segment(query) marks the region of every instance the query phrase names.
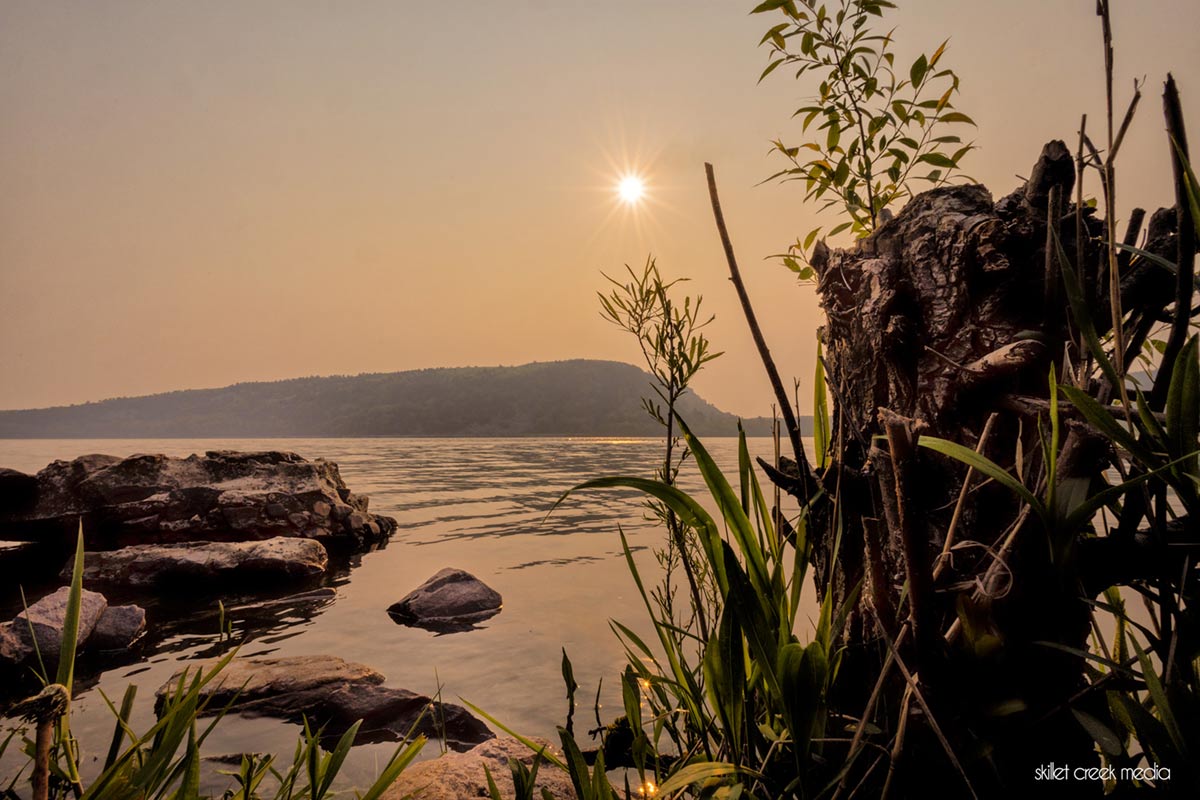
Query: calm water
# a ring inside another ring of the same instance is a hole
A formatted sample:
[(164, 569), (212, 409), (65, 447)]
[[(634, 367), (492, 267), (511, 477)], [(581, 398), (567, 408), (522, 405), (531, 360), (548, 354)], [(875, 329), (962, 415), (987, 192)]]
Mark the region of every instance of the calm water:
[[(186, 455), (213, 449), (281, 449), (336, 461), (350, 489), (371, 496), (371, 510), (395, 517), (401, 525), (387, 548), (358, 557), (323, 580), (338, 595), (316, 606), (281, 609), (268, 616), (232, 611), (230, 616), (244, 655), (333, 654), (369, 665), (387, 676), (387, 684), (433, 695), (441, 684), (444, 699), (466, 698), (519, 731), (551, 738), (566, 714), (560, 669), (561, 647), (571, 656), (580, 687), (581, 717), (589, 722), (598, 680), (604, 678), (603, 704), (615, 715), (620, 706), (619, 679), (625, 657), (607, 622), (613, 617), (641, 630), (645, 613), (621, 555), (616, 526), (625, 530), (647, 575), (656, 568), (649, 550), (660, 545), (662, 532), (646, 521), (635, 495), (610, 491), (579, 494), (546, 516), (564, 490), (588, 478), (616, 474), (650, 476), (660, 455), (661, 442), (649, 439), (368, 439), (170, 440), (0, 440), (0, 465), (33, 473), (53, 460), (89, 453)], [(140, 684), (134, 729), (152, 725), (151, 693), (184, 664), (212, 657), (219, 649), (215, 596), (168, 602), (142, 598), (156, 634), (148, 637), (140, 661), (102, 672), (96, 685), (78, 696), (72, 723), (85, 748), (85, 768), (106, 749), (113, 722), (98, 689), (117, 702), (129, 682)], [(465, 568), (503, 594), (504, 610), (476, 630), (444, 636), (394, 624), (385, 609), (443, 566)], [(291, 752), (298, 730), (283, 721), (227, 717), (207, 742), (206, 753)], [(346, 776), (357, 783), (369, 777), (395, 744), (358, 747)], [(723, 469), (736, 470), (736, 438), (705, 442)], [(0, 578), (0, 605), (19, 604), (15, 575)], [(751, 454), (771, 456), (773, 443), (765, 439), (750, 441)], [(699, 476), (690, 470), (682, 476), (683, 487), (700, 492)]]

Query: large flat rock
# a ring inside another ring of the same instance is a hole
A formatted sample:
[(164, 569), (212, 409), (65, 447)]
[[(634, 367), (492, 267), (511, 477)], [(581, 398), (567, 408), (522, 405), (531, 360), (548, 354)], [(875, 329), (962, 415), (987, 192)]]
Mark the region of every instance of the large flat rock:
[(10, 473), (4, 480), (24, 489), (18, 494), (0, 496), (0, 540), (33, 541), (73, 537), (81, 516), (88, 550), (110, 549), (132, 544), (258, 540), (284, 536), (316, 539), (343, 550), (362, 550), (387, 538), (395, 528), (395, 520), (368, 512), (368, 499), (348, 490), (335, 463), (321, 459), (309, 460), (290, 452), (211, 451), (183, 458), (151, 454), (122, 458), (106, 455), (83, 455), (71, 461), (54, 461), (35, 475), (36, 490), (25, 476)]
[[(232, 712), (280, 718), (297, 722), (306, 718), (313, 727), (325, 727), (326, 736), (338, 736), (358, 720), (363, 720), (358, 741), (396, 740), (413, 731), (439, 737), (444, 729), (446, 744), (463, 750), (495, 736), (484, 724), (459, 705), (445, 703), (402, 689), (382, 686), (384, 676), (372, 668), (327, 654), (272, 658), (236, 658), (201, 690), (209, 713), (215, 713), (232, 703)], [(178, 684), (179, 672), (155, 693), (160, 700)], [(215, 665), (211, 663), (201, 666), (206, 672)]]
[[(325, 571), (328, 560), (326, 549), (318, 540), (276, 537), (268, 540), (244, 542), (194, 542), (174, 544), (135, 545), (112, 551), (89, 552), (85, 554), (83, 578), (85, 586), (137, 588), (183, 586), (200, 582), (239, 580), (296, 580), (317, 576)], [(63, 575), (69, 575), (72, 564), (64, 566)]]
[[(383, 794), (382, 800), (400, 800), (411, 797), (417, 800), (473, 800), (490, 797), (485, 766), (506, 800), (515, 796), (509, 763), (510, 758), (516, 759), (528, 766), (532, 765), (534, 754), (526, 745), (512, 738), (502, 737), (485, 742), (466, 752), (447, 753), (438, 758), (415, 763), (403, 771), (396, 782)], [(539, 767), (535, 797), (540, 797), (543, 788), (556, 800), (574, 800), (576, 796), (569, 774), (544, 760)], [(533, 740), (540, 745), (549, 745), (541, 740)]]

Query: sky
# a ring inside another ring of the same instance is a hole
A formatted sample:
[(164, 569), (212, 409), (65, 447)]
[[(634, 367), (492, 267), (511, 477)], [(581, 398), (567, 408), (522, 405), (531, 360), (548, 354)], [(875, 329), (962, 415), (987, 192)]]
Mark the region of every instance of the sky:
[[(683, 278), (716, 317), (707, 334), (722, 355), (694, 383), (702, 397), (743, 416), (769, 414), (773, 397), (739, 309), (709, 207), (702, 163), (713, 162), (733, 243), (766, 336), (785, 380), (799, 378), (802, 410), (809, 411), (819, 312), (814, 291), (770, 258), (821, 221), (797, 184), (762, 183), (785, 164), (770, 154), (770, 139), (800, 137), (792, 113), (814, 89), (781, 70), (757, 84), (768, 54), (756, 44), (776, 17), (747, 14), (754, 2), (513, 0), (501, 3), (333, 2), (70, 2), (5, 0), (0, 13), (0, 408), (26, 408), (289, 377), (591, 358), (638, 362), (634, 341), (600, 317), (596, 295), (609, 275), (654, 256), (663, 275)], [(889, 14), (900, 65), (950, 39), (943, 62), (962, 78), (957, 106), (979, 123), (964, 168), (998, 197), (1015, 188), (1050, 138), (1075, 143), (1081, 113), (1099, 133), (1104, 110), (1100, 26), (1092, 0), (917, 0)], [(1114, 1), (1117, 106), (1124, 109), (1135, 79), (1145, 79), (1144, 98), (1118, 163), (1118, 211), (1170, 204), (1170, 171), (1159, 96), (1168, 69), (1178, 79), (1195, 150), (1200, 148), (1200, 3), (1188, 0)], [(614, 188), (627, 170), (643, 175), (648, 195), (638, 207), (622, 206)]]

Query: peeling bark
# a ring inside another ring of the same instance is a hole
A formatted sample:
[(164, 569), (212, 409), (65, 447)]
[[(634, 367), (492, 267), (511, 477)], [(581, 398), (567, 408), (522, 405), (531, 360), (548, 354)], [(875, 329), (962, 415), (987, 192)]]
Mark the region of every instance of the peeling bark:
[[(1138, 552), (1137, 564), (1150, 559), (1138, 539), (1054, 555), (1041, 524), (1011, 491), (991, 481), (969, 491), (962, 503), (949, 565), (931, 578), (962, 488), (966, 466), (916, 446), (917, 435), (939, 437), (975, 449), (989, 415), (999, 414), (982, 453), (1035, 488), (1046, 483), (1041, 453), (1051, 373), (1072, 375), (1084, 358), (1065, 307), (1057, 240), (1069, 265), (1100, 265), (1105, 224), (1085, 207), (1079, 233), (1071, 191), (1075, 182), (1074, 160), (1062, 141), (1047, 144), (1024, 185), (997, 202), (978, 184), (941, 188), (916, 196), (901, 212), (851, 249), (831, 251), (819, 244), (812, 260), (827, 321), (821, 331), (834, 410), (834, 437), (846, 443), (824, 475), (810, 477), (785, 458), (769, 474), (778, 486), (799, 499), (811, 496), (811, 480), (838, 498), (810, 511), (814, 572), (821, 593), (828, 587), (839, 606), (864, 582), (843, 634), (848, 650), (839, 689), (842, 708), (854, 708), (882, 662), (880, 624), (891, 638), (904, 623), (913, 627), (909, 642), (934, 711), (965, 738), (958, 744), (973, 758), (967, 769), (989, 786), (1024, 786), (1037, 763), (1094, 763), (1094, 746), (1064, 705), (1084, 684), (1080, 659), (1038, 644), (1044, 640), (1086, 650), (1090, 608), (1080, 598), (1120, 580), (1110, 560)], [(1107, 444), (1081, 421), (1064, 419), (1063, 446), (1056, 474), (1061, 491), (1085, 491), (1109, 464)], [(1176, 280), (1162, 268), (1140, 265), (1122, 277), (1122, 304), (1134, 320), (1146, 320), (1131, 345), (1139, 345), (1176, 295)], [(1159, 211), (1151, 217), (1146, 248), (1173, 258), (1178, 244), (1176, 212)], [(1104, 272), (1086, 268), (1083, 288), (1101, 335), (1112, 327)], [(1136, 239), (1143, 215), (1138, 213), (1127, 237)], [(986, 752), (971, 752), (976, 742), (997, 745)], [(1104, 399), (1106, 386), (1084, 387)]]

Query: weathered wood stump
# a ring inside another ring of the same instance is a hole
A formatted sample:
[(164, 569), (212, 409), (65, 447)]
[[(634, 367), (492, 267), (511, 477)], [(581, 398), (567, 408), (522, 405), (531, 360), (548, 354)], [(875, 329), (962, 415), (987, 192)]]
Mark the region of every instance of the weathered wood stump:
[[(1071, 537), (1057, 549), (1048, 541), (1047, 527), (1011, 489), (968, 472), (964, 463), (919, 446), (921, 437), (938, 437), (980, 452), (1036, 490), (1047, 485), (1042, 445), (1049, 438), (1050, 375), (1084, 377), (1091, 372), (1068, 306), (1062, 269), (1073, 269), (1100, 336), (1111, 327), (1101, 221), (1089, 207), (1077, 215), (1072, 196), (1075, 166), (1064, 143), (1048, 143), (1024, 186), (996, 202), (981, 185), (938, 188), (915, 197), (901, 212), (851, 249), (831, 251), (819, 244), (812, 261), (827, 322), (821, 331), (833, 410), (834, 461), (821, 470), (783, 460), (771, 478), (803, 503), (813, 496), (808, 529), (818, 590), (830, 588), (835, 602), (854, 604), (844, 636), (848, 649), (837, 705), (849, 711), (863, 707), (892, 644), (907, 670), (920, 674), (918, 684), (942, 733), (951, 738), (975, 787), (1027, 787), (1037, 766), (1051, 761), (1083, 766), (1098, 763), (1093, 743), (1067, 706), (1084, 685), (1083, 659), (1060, 648), (1087, 648), (1091, 609), (1085, 599), (1122, 579), (1112, 553)], [(1079, 501), (1109, 467), (1109, 444), (1066, 412), (1056, 471), (1060, 505)], [(1174, 277), (1164, 269), (1122, 259), (1121, 299), (1134, 331), (1126, 345), (1136, 353), (1150, 328), (1137, 319), (1159, 321), (1174, 297)], [(910, 728), (908, 784), (897, 796), (922, 795), (922, 761), (943, 772), (947, 761), (928, 719)], [(1146, 249), (1174, 258), (1177, 245), (1174, 211), (1160, 211), (1150, 221)], [(901, 672), (893, 669), (881, 705), (892, 720), (905, 686)], [(1086, 376), (1089, 392), (1104, 399), (1114, 389)], [(1136, 240), (1144, 214), (1136, 211), (1125, 239)]]

